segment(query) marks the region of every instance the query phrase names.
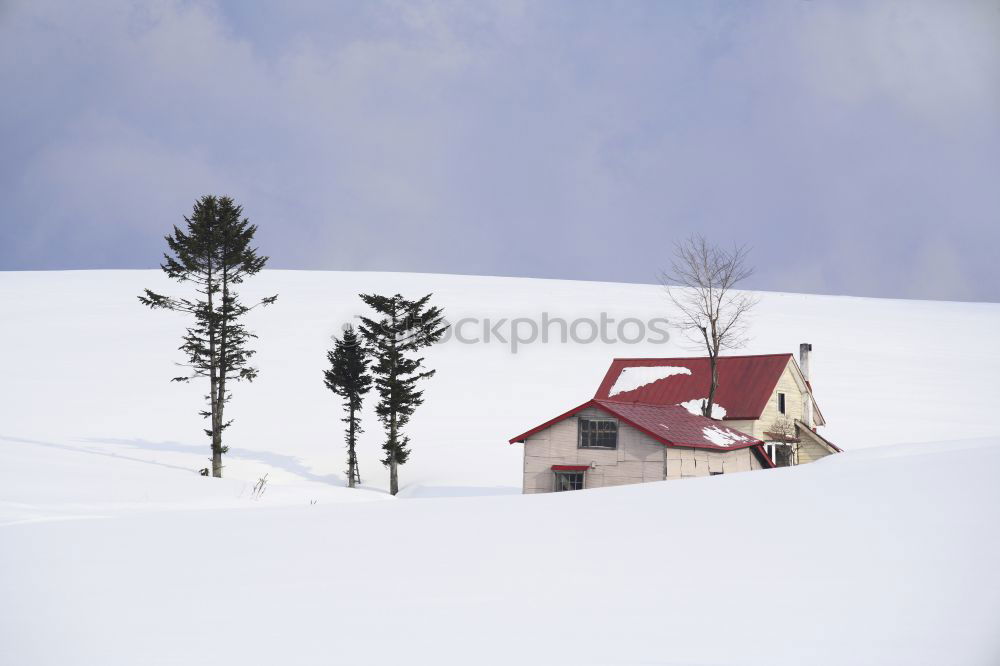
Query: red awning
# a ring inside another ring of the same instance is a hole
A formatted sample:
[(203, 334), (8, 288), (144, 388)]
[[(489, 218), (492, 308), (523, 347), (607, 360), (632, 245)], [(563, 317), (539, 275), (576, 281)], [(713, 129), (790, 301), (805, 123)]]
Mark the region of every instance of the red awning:
[(552, 465), (551, 468), (554, 471), (585, 471), (591, 468), (589, 465)]

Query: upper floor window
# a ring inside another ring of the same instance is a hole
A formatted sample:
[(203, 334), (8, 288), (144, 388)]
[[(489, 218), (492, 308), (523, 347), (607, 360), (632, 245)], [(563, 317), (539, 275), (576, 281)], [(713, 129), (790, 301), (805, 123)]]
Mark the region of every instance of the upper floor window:
[(617, 449), (617, 421), (610, 419), (593, 419), (579, 418), (579, 448)]
[(779, 392), (777, 395), (778, 407), (778, 411), (781, 415), (786, 413), (786, 397), (784, 393)]

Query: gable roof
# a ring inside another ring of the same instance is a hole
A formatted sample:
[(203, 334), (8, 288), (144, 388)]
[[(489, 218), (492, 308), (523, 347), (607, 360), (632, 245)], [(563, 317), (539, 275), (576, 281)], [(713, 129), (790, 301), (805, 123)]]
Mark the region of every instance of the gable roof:
[(841, 453), (843, 450), (822, 436), (801, 420), (796, 420), (795, 423), (797, 433), (806, 437), (826, 449), (831, 453)]
[[(614, 359), (595, 395), (595, 399), (625, 403), (641, 403), (655, 405), (676, 405), (693, 400), (707, 399), (711, 376), (708, 357), (689, 357), (685, 358), (660, 358)], [(726, 410), (723, 419), (732, 420), (742, 419), (753, 420), (760, 417), (782, 373), (793, 357), (788, 353), (782, 354), (743, 356), (719, 356), (718, 361), (719, 381), (714, 402)], [(612, 393), (624, 371), (635, 368), (650, 368), (647, 377), (651, 381), (630, 389), (628, 384), (617, 386), (620, 392)], [(657, 379), (657, 367), (662, 371)]]
[(674, 405), (657, 405), (619, 402), (593, 399), (511, 439), (510, 443), (523, 442), (531, 436), (587, 408), (594, 407), (618, 418), (646, 434), (667, 447), (692, 448), (725, 451), (752, 448), (760, 461), (766, 467), (775, 467), (764, 450), (762, 442), (748, 435), (723, 425), (718, 421), (690, 413), (687, 409)]

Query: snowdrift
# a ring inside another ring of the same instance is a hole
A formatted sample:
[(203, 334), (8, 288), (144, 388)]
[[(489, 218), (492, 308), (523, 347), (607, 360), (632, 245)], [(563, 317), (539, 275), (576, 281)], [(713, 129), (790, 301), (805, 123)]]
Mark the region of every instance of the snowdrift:
[(16, 524), (0, 528), (0, 591), (5, 605), (0, 630), (0, 664), (153, 664), (476, 663), (715, 664), (928, 664), (997, 664), (1000, 657), (1000, 581), (995, 566), (1000, 559), (999, 483), (1000, 438), (930, 447), (893, 447), (889, 456), (856, 456), (850, 452), (804, 467), (546, 496), (476, 497), (185, 511)]

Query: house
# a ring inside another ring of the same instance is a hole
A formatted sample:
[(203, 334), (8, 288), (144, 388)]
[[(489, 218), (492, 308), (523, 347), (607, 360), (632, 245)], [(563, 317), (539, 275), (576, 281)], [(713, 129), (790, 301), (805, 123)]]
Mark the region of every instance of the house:
[(719, 379), (711, 419), (700, 415), (711, 382), (708, 358), (614, 359), (593, 399), (509, 440), (524, 443), (523, 492), (533, 493), (580, 489), (719, 474), (806, 463), (841, 450), (817, 433), (815, 429), (825, 423), (808, 378), (810, 344), (800, 345), (800, 363), (790, 354), (719, 357), (717, 366)]
[[(712, 417), (720, 420), (727, 426), (763, 441), (773, 461), (782, 445), (787, 445), (790, 455), (787, 465), (813, 461), (841, 450), (817, 433), (816, 429), (826, 423), (815, 399), (808, 374), (812, 344), (805, 343), (800, 346), (799, 364), (790, 353), (782, 354), (718, 357), (719, 381), (714, 401)], [(702, 402), (707, 396), (710, 380), (710, 365), (707, 357), (640, 359), (614, 359), (594, 398), (600, 399), (651, 404), (679, 404), (700, 415)]]

